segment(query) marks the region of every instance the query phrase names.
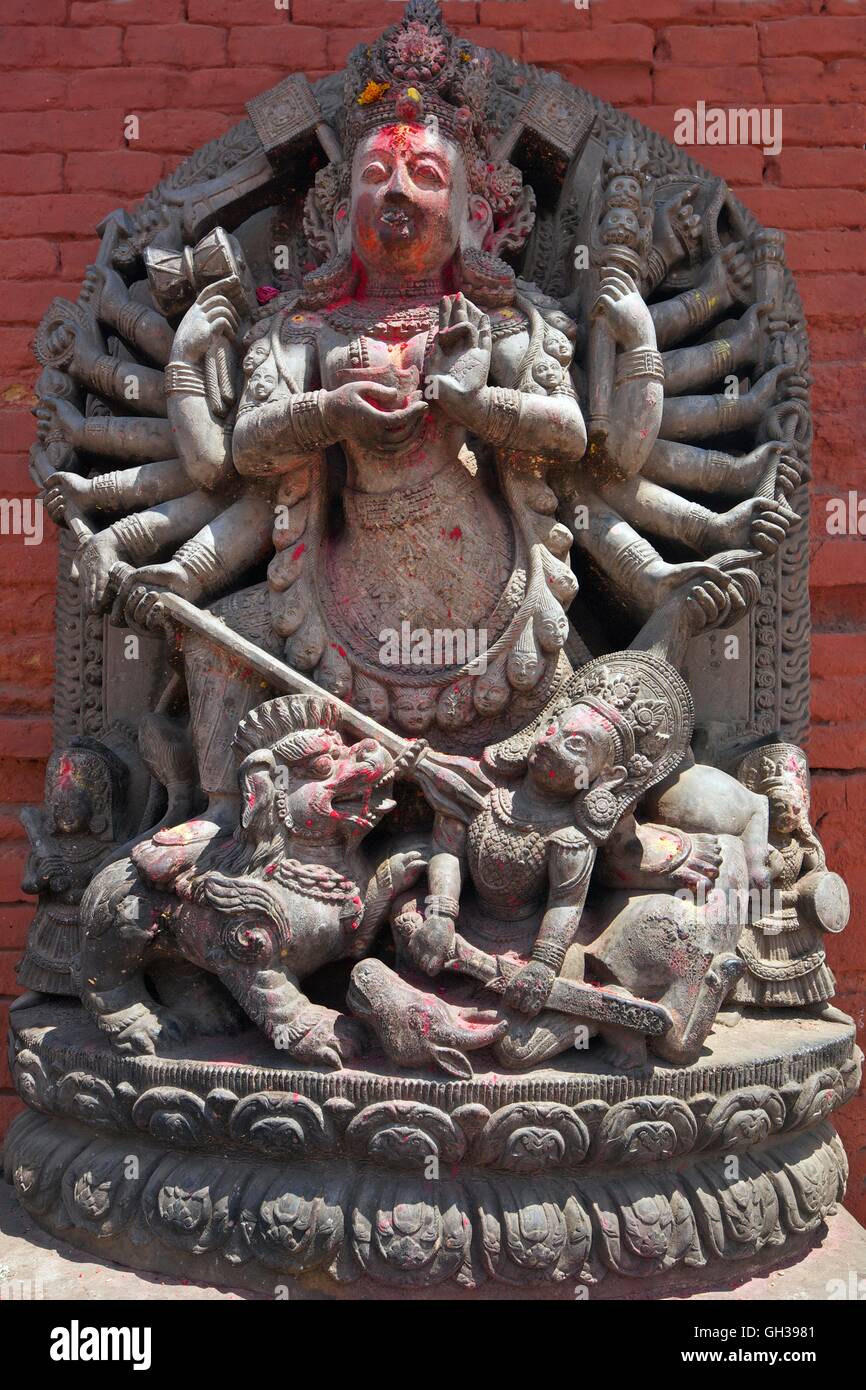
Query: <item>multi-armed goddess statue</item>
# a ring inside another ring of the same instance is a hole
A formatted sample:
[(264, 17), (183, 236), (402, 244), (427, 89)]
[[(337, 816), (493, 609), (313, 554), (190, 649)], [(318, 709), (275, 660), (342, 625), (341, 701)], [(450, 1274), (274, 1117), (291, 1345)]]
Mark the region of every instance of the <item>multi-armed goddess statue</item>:
[(803, 539), (810, 430), (805, 329), (778, 233), (761, 229), (718, 180), (659, 138), (570, 85), (452, 36), (431, 0), (411, 0), (402, 21), (353, 53), (344, 75), (314, 85), (293, 76), (249, 104), (249, 119), (191, 158), (131, 213), (112, 213), (77, 303), (54, 301), (39, 330), (39, 435), (31, 466), (61, 532), (56, 733), (43, 810), (29, 817), (28, 889), (39, 894), (12, 1025), (15, 1077), (29, 1111), (12, 1127), (6, 1165), (39, 1223), (119, 1262), (265, 1289), (288, 1276), (471, 1289), (485, 1279), (567, 1286), (807, 1246), (844, 1190), (845, 1157), (826, 1117), (858, 1084), (852, 1022), (834, 1008), (824, 940), (847, 924), (847, 894), (808, 822), (808, 607)]

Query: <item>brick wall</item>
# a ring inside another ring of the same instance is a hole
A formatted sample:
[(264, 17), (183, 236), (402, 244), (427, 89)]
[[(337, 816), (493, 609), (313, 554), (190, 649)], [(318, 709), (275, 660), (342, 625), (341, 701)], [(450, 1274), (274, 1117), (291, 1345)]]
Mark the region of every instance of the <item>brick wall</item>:
[[(560, 72), (672, 138), (676, 107), (696, 102), (780, 106), (784, 114), (784, 146), (777, 158), (751, 148), (703, 148), (692, 153), (725, 178), (763, 223), (783, 228), (812, 329), (816, 434), (813, 527), (813, 763), (816, 819), (832, 866), (844, 873), (855, 895), (855, 919), (830, 947), (842, 1004), (866, 1029), (866, 595), (866, 538), (826, 537), (826, 498), (866, 489), (866, 407), (863, 388), (866, 223), (866, 0), (591, 0), (587, 11), (566, 0), (453, 0), (444, 7), (450, 24), (476, 41)], [(114, 206), (134, 201), (198, 145), (222, 132), (242, 115), (244, 101), (295, 69), (316, 77), (343, 65), (349, 49), (400, 15), (392, 0), (0, 0), (0, 360), (0, 491), (5, 498), (31, 493), (25, 458), (32, 438), (33, 331), (52, 295), (74, 294), (83, 269), (97, 250), (93, 226)], [(31, 910), (18, 889), (25, 848), (16, 813), (22, 803), (39, 802), (50, 731), (55, 542), (29, 547), (3, 536), (0, 552), (0, 1007), (15, 993), (14, 970)], [(861, 1097), (844, 1111), (839, 1124), (852, 1162), (849, 1206), (866, 1222), (866, 1100)], [(0, 1133), (18, 1107), (0, 1060)], [(140, 117), (140, 140), (124, 142), (124, 116)]]

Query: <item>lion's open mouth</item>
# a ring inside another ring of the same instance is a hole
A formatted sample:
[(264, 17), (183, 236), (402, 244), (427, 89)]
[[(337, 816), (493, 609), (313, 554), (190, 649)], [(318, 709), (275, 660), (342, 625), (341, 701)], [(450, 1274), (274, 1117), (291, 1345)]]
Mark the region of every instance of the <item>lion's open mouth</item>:
[(393, 780), (390, 774), (373, 784), (368, 781), (358, 782), (353, 779), (353, 783), (333, 789), (330, 798), (332, 814), (336, 814), (341, 819), (363, 828), (372, 828), (384, 815), (395, 807), (396, 803), (388, 794)]

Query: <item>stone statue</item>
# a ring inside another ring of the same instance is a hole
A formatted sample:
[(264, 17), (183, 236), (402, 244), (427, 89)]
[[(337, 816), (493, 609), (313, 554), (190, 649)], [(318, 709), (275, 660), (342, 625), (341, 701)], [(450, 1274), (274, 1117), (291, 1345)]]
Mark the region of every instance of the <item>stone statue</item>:
[(22, 817), (31, 846), (22, 886), (25, 892), (39, 894), (39, 904), (29, 931), (25, 954), (16, 970), (20, 983), (36, 991), (64, 995), (78, 995), (70, 972), (79, 950), (79, 904), (85, 887), (119, 840), (127, 778), (125, 766), (109, 747), (87, 738), (77, 738), (49, 758), (45, 782), (45, 805), (43, 811), (24, 810)]
[(33, 989), (12, 1016), (13, 1071), (28, 1112), (10, 1130), (5, 1165), (40, 1224), (124, 1264), (268, 1290), (275, 1280), (333, 1279), (469, 1291), (483, 1281), (568, 1287), (806, 1246), (844, 1192), (844, 1154), (826, 1118), (858, 1085), (853, 1024), (835, 1008), (823, 940), (847, 921), (847, 896), (807, 821), (808, 617), (804, 533), (810, 439), (806, 329), (779, 233), (761, 228), (718, 179), (634, 121), (568, 84), (452, 35), (432, 0), (410, 0), (404, 16), (321, 83), (291, 76), (249, 104), (249, 118), (185, 162), (134, 210), (111, 213), (77, 303), (55, 299), (38, 332), (37, 436), (30, 469), (61, 532), (54, 754), (27, 882), (42, 895), (20, 976)]
[(772, 889), (768, 903), (752, 914), (754, 920), (745, 926), (737, 948), (747, 967), (731, 995), (732, 1001), (765, 1008), (808, 1007), (838, 1018), (838, 1012), (827, 1006), (835, 991), (835, 982), (826, 960), (823, 933), (843, 930), (849, 919), (848, 894), (843, 879), (827, 870), (824, 851), (809, 822), (810, 801), (808, 763), (802, 749), (789, 744), (763, 745), (745, 757), (737, 773), (743, 783), (769, 801), (769, 864)]

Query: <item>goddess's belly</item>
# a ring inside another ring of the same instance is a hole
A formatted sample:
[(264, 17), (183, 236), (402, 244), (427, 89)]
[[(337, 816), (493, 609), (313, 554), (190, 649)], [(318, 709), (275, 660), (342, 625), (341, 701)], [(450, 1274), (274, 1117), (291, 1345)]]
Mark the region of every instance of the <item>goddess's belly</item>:
[(322, 594), (335, 629), (370, 660), (377, 660), (386, 632), (400, 632), (403, 623), (432, 635), (444, 630), (474, 633), (478, 641), (492, 642), (512, 615), (503, 600), (515, 560), (515, 541), (510, 523), (498, 514), (479, 482), (458, 465), (411, 489), (380, 495), (345, 493), (346, 529), (324, 547)]

